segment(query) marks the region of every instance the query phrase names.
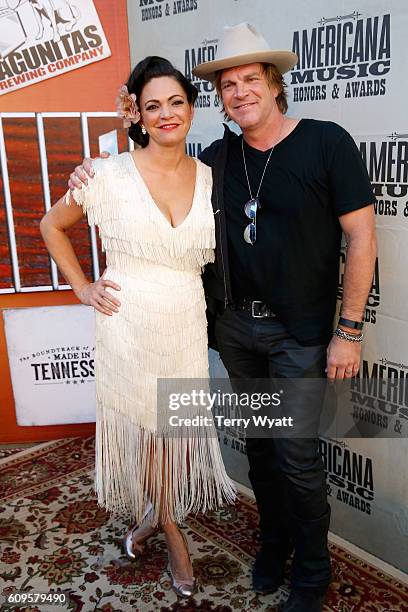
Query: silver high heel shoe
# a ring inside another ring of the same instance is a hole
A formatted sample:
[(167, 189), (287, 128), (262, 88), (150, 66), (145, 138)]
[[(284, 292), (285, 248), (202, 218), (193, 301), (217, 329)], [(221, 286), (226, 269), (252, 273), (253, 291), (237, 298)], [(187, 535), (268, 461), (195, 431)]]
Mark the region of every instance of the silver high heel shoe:
[(144, 548), (143, 544), (152, 536), (159, 531), (159, 526), (153, 527), (146, 522), (148, 516), (152, 511), (152, 505), (149, 503), (142, 519), (141, 524), (137, 524), (132, 526), (123, 538), (122, 543), (124, 553), (129, 560), (133, 561), (140, 557), (143, 552)]
[(159, 530), (159, 528), (146, 525), (138, 526), (140, 525), (133, 525), (124, 537), (122, 542), (124, 554), (130, 561), (134, 561), (141, 556), (144, 550), (143, 544)]
[[(193, 575), (185, 579), (180, 580), (175, 578), (172, 572), (171, 567), (171, 555), (169, 550), (168, 552), (169, 560), (167, 568), (171, 581), (172, 588), (177, 595), (183, 598), (188, 598), (194, 595), (197, 591), (197, 584), (196, 580)], [(186, 546), (188, 552), (188, 547), (186, 539), (183, 533), (180, 531)]]

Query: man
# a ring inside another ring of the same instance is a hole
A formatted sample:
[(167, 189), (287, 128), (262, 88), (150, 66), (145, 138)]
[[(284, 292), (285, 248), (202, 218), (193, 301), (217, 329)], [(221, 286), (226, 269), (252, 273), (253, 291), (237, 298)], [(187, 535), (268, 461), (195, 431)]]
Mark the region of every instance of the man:
[[(210, 344), (214, 341), (231, 378), (318, 378), (343, 379), (357, 375), (360, 361), (362, 317), (372, 280), (376, 252), (373, 204), (375, 200), (363, 162), (352, 139), (346, 131), (334, 123), (286, 118), (287, 102), (282, 75), (297, 63), (297, 56), (289, 51), (273, 51), (251, 25), (244, 23), (224, 30), (215, 60), (198, 65), (194, 71), (197, 76), (214, 82), (222, 99), (225, 115), (239, 125), (243, 134), (238, 136), (226, 128), (223, 138), (211, 144), (199, 157), (213, 169), (213, 200), (217, 240), (216, 261), (205, 269), (204, 280), (208, 303)], [(323, 609), (324, 597), (330, 581), (330, 560), (327, 545), (330, 510), (327, 502), (325, 478), (316, 438), (248, 438), (247, 443), (250, 476), (260, 515), (261, 547), (253, 568), (253, 587), (257, 592), (268, 593), (277, 590), (283, 581), (285, 563), (293, 545), (292, 590), (283, 612), (317, 612)], [(333, 336), (341, 234), (343, 230), (347, 241), (342, 316)], [(71, 187), (84, 177), (81, 167), (72, 178)], [(320, 413), (321, 401), (317, 400), (313, 409), (317, 417)], [(293, 410), (302, 410), (301, 400), (293, 402)]]
[[(216, 221), (217, 251), (216, 263), (207, 268), (204, 278), (209, 310), (216, 311), (215, 340), (230, 377), (236, 379), (272, 377), (281, 378), (324, 377), (326, 368), (329, 379), (348, 378), (358, 373), (360, 359), (362, 318), (372, 280), (376, 253), (373, 204), (375, 200), (363, 162), (351, 137), (339, 126), (326, 122), (290, 119), (285, 116), (287, 105), (282, 75), (299, 61), (294, 53), (270, 50), (265, 40), (246, 23), (224, 30), (215, 60), (198, 65), (193, 73), (215, 83), (227, 116), (240, 126), (243, 136), (238, 136), (227, 129), (222, 140), (216, 141), (202, 153), (201, 160), (213, 167), (213, 200)], [(319, 456), (317, 438), (248, 438), (247, 445), (251, 481), (259, 509), (262, 544), (253, 569), (253, 586), (256, 591), (269, 592), (277, 589), (283, 581), (283, 569), (293, 541), (292, 592), (283, 608), (285, 612), (316, 612), (323, 609), (324, 596), (330, 581), (330, 562), (327, 547), (329, 516), (323, 467)], [(346, 235), (347, 247), (342, 314), (336, 334), (332, 336), (336, 299), (341, 231)], [(322, 403), (316, 400), (315, 410), (318, 417)]]

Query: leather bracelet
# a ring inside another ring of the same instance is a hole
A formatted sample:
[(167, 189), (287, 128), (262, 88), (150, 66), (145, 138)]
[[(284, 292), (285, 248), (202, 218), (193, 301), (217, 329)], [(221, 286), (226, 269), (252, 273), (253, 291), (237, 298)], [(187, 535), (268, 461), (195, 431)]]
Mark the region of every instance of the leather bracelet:
[(358, 335), (349, 334), (343, 330), (339, 328), (336, 328), (334, 332), (333, 331), (334, 335), (338, 336), (338, 337), (351, 342), (362, 342), (364, 335), (361, 333)]
[(344, 318), (341, 315), (338, 322), (338, 324), (352, 329), (361, 330), (363, 327), (364, 322), (360, 322)]

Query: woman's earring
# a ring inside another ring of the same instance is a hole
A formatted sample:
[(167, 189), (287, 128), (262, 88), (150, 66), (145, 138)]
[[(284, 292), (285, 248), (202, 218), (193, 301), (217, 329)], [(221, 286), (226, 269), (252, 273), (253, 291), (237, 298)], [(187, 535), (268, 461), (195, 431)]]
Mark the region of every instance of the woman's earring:
[(147, 133), (145, 126), (142, 123), (141, 126), (141, 130), (143, 135), (146, 135)]

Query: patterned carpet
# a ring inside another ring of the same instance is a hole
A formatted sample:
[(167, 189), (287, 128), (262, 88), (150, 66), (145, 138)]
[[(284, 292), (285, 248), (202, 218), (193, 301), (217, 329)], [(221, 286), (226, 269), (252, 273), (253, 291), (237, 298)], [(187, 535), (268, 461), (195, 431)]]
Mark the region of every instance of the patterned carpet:
[[(0, 487), (2, 503), (0, 509), (0, 592), (4, 595), (15, 590), (69, 593), (69, 610), (76, 612), (185, 611), (228, 612), (236, 610), (259, 610), (270, 612), (276, 609), (276, 604), (287, 597), (288, 585), (278, 594), (261, 597), (250, 590), (250, 568), (256, 551), (257, 529), (257, 514), (254, 502), (242, 494), (235, 507), (204, 516), (190, 517), (183, 527), (192, 552), (195, 574), (199, 582), (199, 593), (187, 602), (178, 599), (171, 589), (166, 569), (167, 561), (163, 534), (151, 539), (142, 560), (131, 564), (121, 553), (121, 538), (126, 529), (126, 517), (118, 521), (96, 505), (93, 490), (94, 438), (62, 440), (23, 450), (0, 459)], [(408, 612), (408, 588), (336, 546), (331, 545), (334, 580), (327, 598), (326, 612)], [(49, 612), (68, 609), (50, 605), (39, 607), (17, 607), (18, 611)]]
[[(20, 452), (25, 449), (22, 447), (3, 447), (5, 448), (0, 448), (0, 459), (6, 458), (12, 456), (10, 455), (16, 454)], [(34, 444), (30, 446), (35, 446)]]

